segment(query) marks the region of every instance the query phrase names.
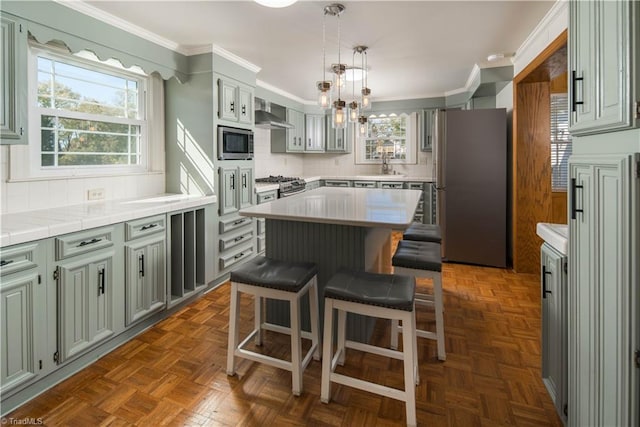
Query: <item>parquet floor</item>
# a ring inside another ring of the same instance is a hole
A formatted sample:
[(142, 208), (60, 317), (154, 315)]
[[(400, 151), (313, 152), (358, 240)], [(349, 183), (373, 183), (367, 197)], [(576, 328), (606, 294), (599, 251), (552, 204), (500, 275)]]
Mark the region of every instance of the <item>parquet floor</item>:
[[(404, 406), (401, 402), (342, 386), (333, 385), (331, 404), (322, 404), (319, 399), (321, 363), (313, 360), (304, 374), (304, 393), (298, 398), (291, 394), (291, 380), (288, 372), (247, 361), (240, 361), (237, 377), (228, 377), (225, 372), (229, 298), (229, 285), (225, 284), (201, 298), (7, 416), (15, 419), (42, 418), (44, 425), (107, 426), (137, 425), (144, 426), (172, 425), (177, 426), (397, 426), (405, 423)], [(418, 340), (421, 383), (417, 390), (418, 424), (425, 426), (562, 426), (540, 377), (540, 293), (537, 275), (517, 274), (499, 269), (447, 264), (443, 268), (447, 362), (437, 361), (435, 341)], [(392, 386), (402, 386), (402, 362), (352, 351), (348, 351), (344, 370), (363, 379), (379, 381)], [(274, 354), (288, 354), (288, 339), (268, 332), (264, 351)], [(373, 337), (377, 344), (389, 344), (389, 323), (378, 322)], [(243, 298), (243, 334), (250, 330), (253, 311), (250, 298)], [(419, 326), (434, 321), (430, 313), (420, 313)]]

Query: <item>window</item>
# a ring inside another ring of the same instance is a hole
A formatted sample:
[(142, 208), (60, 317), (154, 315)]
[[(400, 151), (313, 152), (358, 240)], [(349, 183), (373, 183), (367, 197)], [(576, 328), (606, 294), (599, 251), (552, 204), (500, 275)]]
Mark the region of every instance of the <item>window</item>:
[(551, 155), (552, 177), (552, 191), (566, 191), (568, 182), (568, 160), (572, 150), (571, 140), (571, 136), (568, 130), (568, 116), (569, 112), (568, 107), (568, 97), (566, 93), (563, 94), (551, 94)]
[(33, 83), (30, 98), (31, 116), (30, 120), (36, 123), (32, 141), (32, 164), (43, 174), (73, 174), (85, 172), (114, 174), (123, 171), (141, 171), (146, 169), (146, 125), (144, 109), (147, 77), (112, 65), (114, 61), (99, 62), (87, 60), (87, 52), (78, 56), (33, 47), (30, 65)]
[(358, 163), (381, 163), (384, 156), (391, 163), (415, 163), (416, 155), (416, 150), (415, 135), (413, 129), (415, 129), (415, 114), (395, 114), (393, 113), (388, 115), (384, 114), (373, 114), (368, 117), (368, 123), (367, 134), (359, 137)]

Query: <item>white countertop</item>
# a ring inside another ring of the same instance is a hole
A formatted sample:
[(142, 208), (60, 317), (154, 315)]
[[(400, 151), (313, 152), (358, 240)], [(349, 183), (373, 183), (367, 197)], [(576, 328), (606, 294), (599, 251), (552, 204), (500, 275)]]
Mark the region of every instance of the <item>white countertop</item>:
[(565, 224), (543, 223), (538, 223), (536, 229), (536, 233), (547, 243), (563, 255), (567, 255), (568, 251), (568, 226)]
[(0, 215), (0, 247), (7, 246), (112, 224), (183, 209), (187, 209), (217, 202), (217, 196), (194, 196), (179, 194), (161, 194), (143, 198), (90, 202), (62, 207), (7, 214)]
[[(320, 180), (339, 180), (362, 181), (373, 181), (412, 182), (432, 182), (432, 178), (421, 176), (423, 177), (399, 175), (384, 175), (367, 175), (323, 176), (304, 177), (304, 179), (307, 183)], [(279, 185), (271, 183), (255, 183), (255, 190), (257, 193), (271, 191), (279, 189)]]
[(379, 189), (332, 187), (321, 187), (293, 196), (279, 199), (265, 204), (257, 205), (241, 210), (239, 215), (263, 218), (308, 222), (338, 224), (371, 227), (406, 228), (412, 223), (415, 211), (422, 192), (417, 190)]

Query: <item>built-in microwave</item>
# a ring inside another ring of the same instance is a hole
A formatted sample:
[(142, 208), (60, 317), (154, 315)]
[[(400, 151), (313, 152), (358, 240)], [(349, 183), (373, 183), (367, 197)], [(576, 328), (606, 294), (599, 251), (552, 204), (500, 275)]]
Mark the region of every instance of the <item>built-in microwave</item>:
[(218, 126), (218, 151), (217, 155), (219, 160), (245, 160), (252, 159), (254, 155), (254, 144), (253, 140), (254, 136), (253, 131), (246, 129), (242, 129), (224, 126)]

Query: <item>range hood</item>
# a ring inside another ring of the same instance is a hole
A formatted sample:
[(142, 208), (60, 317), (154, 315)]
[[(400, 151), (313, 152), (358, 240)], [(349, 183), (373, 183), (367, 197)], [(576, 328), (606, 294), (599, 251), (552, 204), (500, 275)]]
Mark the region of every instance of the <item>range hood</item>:
[(257, 128), (276, 129), (288, 129), (293, 128), (293, 125), (289, 123), (284, 119), (271, 112), (271, 103), (260, 98), (255, 98), (255, 104), (256, 108), (255, 113), (255, 125)]

